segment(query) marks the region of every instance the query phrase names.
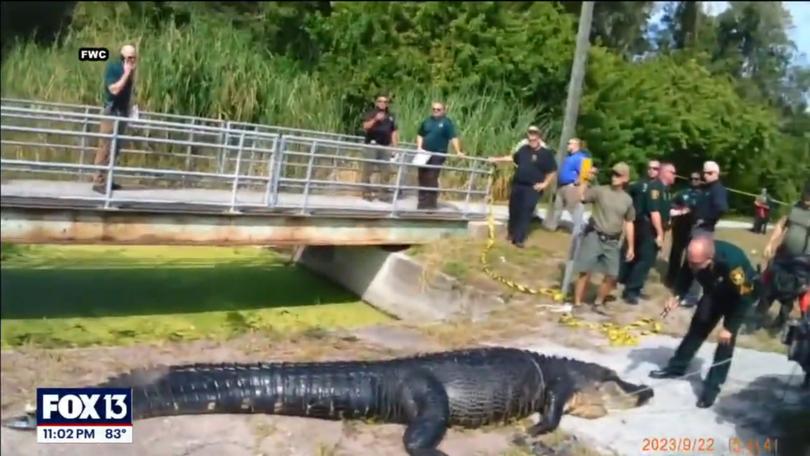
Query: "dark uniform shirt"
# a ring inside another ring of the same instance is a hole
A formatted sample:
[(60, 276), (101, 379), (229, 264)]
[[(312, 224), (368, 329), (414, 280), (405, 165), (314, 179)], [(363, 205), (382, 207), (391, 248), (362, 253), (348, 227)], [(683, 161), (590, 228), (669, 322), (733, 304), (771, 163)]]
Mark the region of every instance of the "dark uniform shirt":
[(754, 282), (756, 273), (744, 251), (738, 247), (725, 241), (714, 240), (715, 254), (711, 265), (695, 274), (691, 269), (687, 267), (682, 269), (676, 281), (675, 290), (676, 296), (682, 297), (686, 295), (694, 278), (698, 281), (703, 288), (704, 295), (711, 297), (712, 305), (722, 312), (724, 317), (724, 327), (732, 333), (739, 329), (751, 304), (754, 300)]
[(708, 231), (714, 231), (715, 226), (724, 213), (728, 211), (728, 197), (726, 188), (719, 181), (715, 181), (704, 186), (694, 210), (694, 215), (695, 227)]
[(133, 74), (129, 77), (124, 87), (117, 96), (109, 91), (109, 86), (120, 80), (124, 73), (123, 61), (119, 60), (108, 63), (106, 68), (104, 78), (103, 98), (105, 108), (111, 108), (113, 114), (121, 116), (128, 116), (133, 82)]
[(635, 181), (629, 185), (627, 190), (631, 197), (633, 201), (634, 207), (636, 214), (641, 214), (644, 210), (643, 201), (645, 200), (641, 197), (647, 192), (648, 185), (653, 181), (648, 179), (645, 180)]
[(694, 216), (694, 212), (698, 201), (701, 195), (700, 189), (694, 187), (690, 187), (677, 192), (672, 198), (672, 205), (679, 208), (686, 208), (691, 209), (689, 213), (676, 217), (680, 221), (679, 226), (688, 221), (690, 226), (692, 225), (692, 221)]
[(373, 140), (377, 144), (385, 146), (389, 146), (391, 144), (393, 132), (397, 131), (397, 125), (394, 117), (388, 110), (383, 110), (373, 109), (366, 113), (363, 119), (365, 122), (375, 117), (377, 113), (381, 111), (385, 113), (384, 119), (375, 121), (371, 129), (365, 132), (365, 143), (368, 144)]
[(457, 136), (454, 123), (447, 117), (438, 118), (430, 117), (419, 126), (418, 135), (423, 137), (423, 142), (422, 146), (424, 150), (434, 152), (447, 153), (449, 142)]
[(513, 155), (513, 160), (517, 167), (516, 168), (513, 179), (513, 184), (531, 186), (543, 182), (548, 174), (557, 170), (557, 164), (552, 150), (541, 146), (537, 151), (527, 144), (518, 149)]
[(665, 232), (669, 226), (671, 203), (671, 196), (667, 187), (658, 178), (647, 182), (646, 191), (639, 197), (642, 209), (641, 214), (641, 218), (646, 218), (646, 222), (655, 235), (654, 227), (651, 216), (652, 212), (658, 212), (661, 217), (662, 228)]

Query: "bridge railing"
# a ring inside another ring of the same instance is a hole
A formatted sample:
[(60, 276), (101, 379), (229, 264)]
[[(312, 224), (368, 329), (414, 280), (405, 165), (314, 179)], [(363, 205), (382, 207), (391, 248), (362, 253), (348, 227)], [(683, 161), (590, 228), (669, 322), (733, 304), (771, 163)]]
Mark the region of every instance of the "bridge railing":
[[(60, 181), (56, 198), (68, 200), (96, 200), (106, 208), (122, 203), (185, 204), (226, 207), (232, 211), (259, 209), (277, 209), (306, 215), (319, 210), (335, 210), (373, 212), (380, 216), (401, 216), (420, 211), (405, 200), (419, 191), (416, 178), (418, 167), (412, 163), (415, 149), (389, 148), (335, 139), (328, 134), (317, 135), (280, 128), (249, 125), (206, 119), (179, 122), (140, 117), (124, 119), (90, 113), (88, 109), (41, 105), (24, 107), (4, 102), (2, 109), (2, 179), (31, 179), (25, 195), (47, 197), (45, 189), (37, 189), (37, 180)], [(480, 218), (483, 214), (491, 167), (483, 159), (451, 157), (441, 168), (440, 199), (456, 201), (457, 210), (437, 216), (457, 218)], [(94, 165), (96, 151), (105, 140), (119, 146), (117, 156), (106, 165)], [(357, 202), (364, 190), (387, 191), (394, 197), (390, 204)], [(108, 185), (103, 195), (90, 190), (92, 176), (99, 172), (106, 173)], [(363, 171), (372, 164), (387, 172), (387, 179), (371, 181)], [(123, 129), (117, 133), (101, 134), (100, 121), (109, 121)], [(112, 181), (124, 185), (124, 191), (114, 191), (110, 185)]]

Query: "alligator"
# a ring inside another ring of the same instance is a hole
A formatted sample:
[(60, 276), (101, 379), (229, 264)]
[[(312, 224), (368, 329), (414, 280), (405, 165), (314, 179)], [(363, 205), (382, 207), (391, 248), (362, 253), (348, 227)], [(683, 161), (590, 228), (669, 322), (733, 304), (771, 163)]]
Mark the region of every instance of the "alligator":
[[(132, 388), (133, 419), (192, 414), (233, 414), (256, 413), (307, 417), (332, 420), (361, 419), (405, 425), (403, 444), (408, 455), (446, 455), (438, 447), (449, 427), (476, 428), (487, 425), (509, 424), (538, 413), (540, 420), (528, 429), (528, 435), (535, 436), (556, 430), (564, 414), (593, 419), (605, 416), (609, 409), (625, 409), (642, 406), (655, 395), (650, 387), (625, 382), (615, 371), (598, 364), (511, 348), (487, 347), (432, 353), (375, 361), (330, 361), (324, 362), (187, 364), (134, 370), (108, 379), (96, 387)], [(31, 412), (4, 421), (3, 425), (12, 429), (29, 430), (36, 428), (35, 412)]]

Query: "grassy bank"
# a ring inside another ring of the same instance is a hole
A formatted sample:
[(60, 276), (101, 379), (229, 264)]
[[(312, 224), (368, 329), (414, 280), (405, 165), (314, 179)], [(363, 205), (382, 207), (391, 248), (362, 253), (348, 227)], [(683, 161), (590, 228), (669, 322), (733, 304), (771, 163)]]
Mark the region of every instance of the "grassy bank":
[[(481, 269), (480, 255), (487, 242), (482, 239), (450, 239), (437, 243), (412, 247), (407, 251), (429, 268), (429, 274), (439, 271), (499, 295), (507, 302), (518, 302), (516, 310), (510, 310), (511, 315), (496, 324), (497, 319), (492, 319), (492, 332), (519, 331), (519, 325), (537, 318), (533, 304), (552, 302), (547, 296), (528, 295), (493, 280)], [(503, 277), (536, 289), (550, 288), (557, 289), (561, 283), (571, 238), (569, 233), (562, 231), (551, 233), (544, 230), (536, 223), (524, 249), (515, 248), (500, 235), (488, 256), (490, 267)], [(651, 271), (643, 292), (651, 297), (636, 306), (625, 305), (620, 299), (621, 287), (613, 292), (614, 300), (608, 304), (601, 314), (594, 312), (587, 304), (575, 312), (575, 316), (591, 321), (610, 322), (622, 325), (644, 318), (657, 318), (669, 293), (660, 281), (667, 268), (666, 260), (660, 257)], [(761, 254), (768, 237), (740, 229), (717, 229), (717, 239), (727, 240), (744, 249), (755, 266), (762, 261)], [(785, 353), (787, 349), (777, 334), (766, 329), (762, 329), (751, 334), (741, 334), (738, 339), (738, 346), (757, 350)], [(484, 328), (472, 329), (467, 323), (441, 328), (443, 338), (459, 345), (470, 343), (483, 337)], [(681, 338), (686, 333), (693, 311), (679, 308), (664, 320), (662, 333)], [(596, 275), (586, 293), (585, 302), (594, 301), (601, 276)], [(587, 336), (595, 340), (603, 336), (581, 329), (575, 329), (570, 333), (575, 337)], [(669, 259), (669, 237), (665, 243), (663, 258)], [(778, 308), (775, 304), (770, 311), (775, 314)]]
[(2, 346), (6, 347), (30, 344), (47, 347), (102, 345), (124, 345), (155, 341), (206, 338), (222, 339), (253, 331), (280, 333), (367, 325), (390, 320), (387, 316), (362, 302), (354, 295), (298, 267), (285, 264), (286, 258), (274, 252), (258, 248), (53, 246), (15, 247), (8, 249), (4, 247), (2, 267)]

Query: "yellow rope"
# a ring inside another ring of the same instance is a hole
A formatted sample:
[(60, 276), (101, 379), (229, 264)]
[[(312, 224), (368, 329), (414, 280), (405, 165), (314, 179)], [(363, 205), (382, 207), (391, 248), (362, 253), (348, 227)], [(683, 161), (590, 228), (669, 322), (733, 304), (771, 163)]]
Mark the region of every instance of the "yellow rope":
[[(611, 346), (634, 346), (638, 344), (640, 336), (661, 332), (662, 325), (658, 320), (647, 318), (638, 320), (630, 324), (621, 326), (611, 323), (597, 323), (587, 322), (568, 313), (564, 313), (558, 322), (571, 328), (585, 328), (601, 332), (609, 341)], [(565, 300), (566, 294), (558, 288), (547, 288), (535, 289), (504, 277), (493, 270), (489, 264), (488, 255), (495, 243), (495, 227), (493, 211), (493, 198), (491, 192), (487, 196), (486, 204), (488, 212), (487, 217), (488, 237), (487, 242), (480, 256), (481, 269), (491, 279), (519, 292), (531, 295), (542, 295), (547, 296), (555, 302), (561, 302)], [(635, 333), (636, 328), (640, 331)]]

